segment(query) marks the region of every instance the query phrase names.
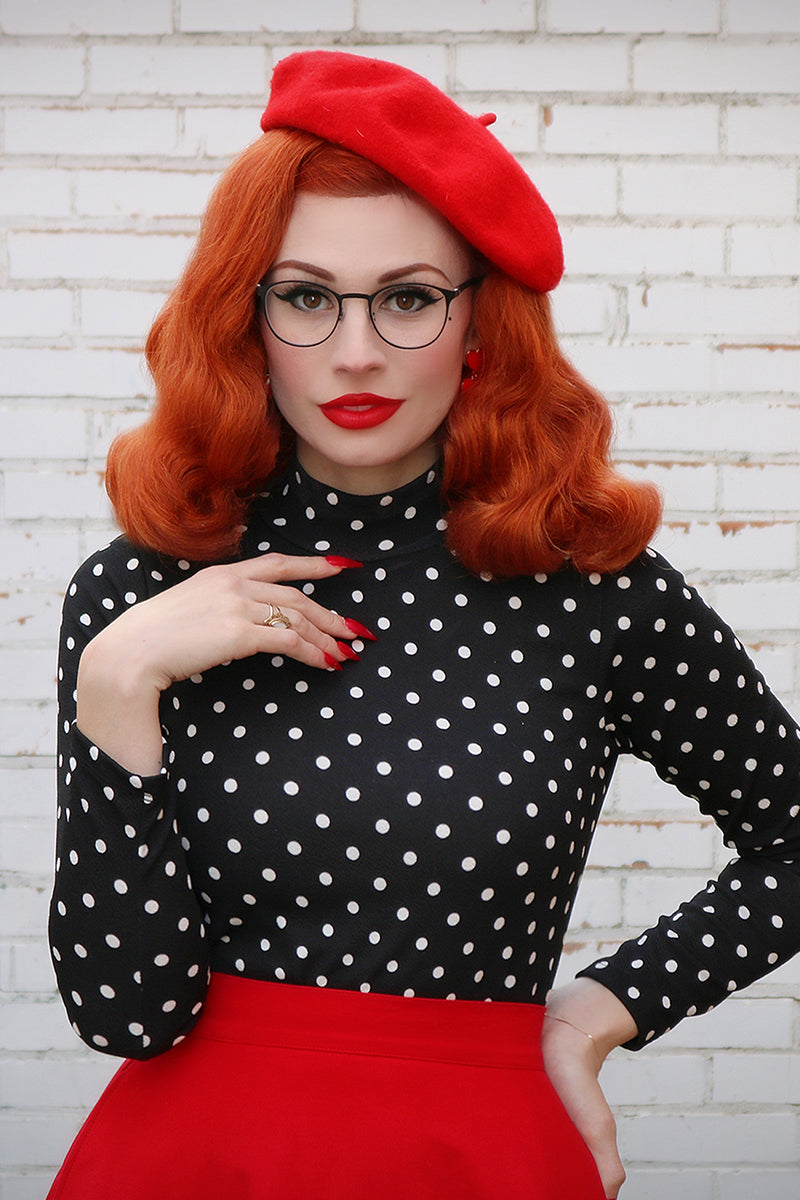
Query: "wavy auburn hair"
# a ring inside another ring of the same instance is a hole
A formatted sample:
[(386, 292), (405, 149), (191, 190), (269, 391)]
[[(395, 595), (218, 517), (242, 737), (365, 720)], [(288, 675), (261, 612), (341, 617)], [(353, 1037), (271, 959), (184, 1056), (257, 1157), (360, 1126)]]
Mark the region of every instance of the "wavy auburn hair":
[[(210, 200), (193, 253), (182, 276), (153, 325), (146, 343), (147, 361), (156, 386), (156, 404), (145, 424), (116, 438), (109, 452), (106, 482), (120, 525), (132, 542), (171, 556), (213, 562), (236, 556), (251, 499), (286, 465), (294, 437), (266, 392), (267, 361), (254, 298), (255, 288), (280, 249), (298, 190), (335, 196), (414, 195), (394, 178), (360, 156), (296, 130), (272, 130), (248, 147), (224, 173)], [(612, 422), (608, 403), (583, 380), (559, 350), (548, 299), (491, 268), (475, 295), (473, 324), (485, 360), (480, 379), (456, 398), (442, 431), (443, 465), (442, 497), (448, 511), (449, 546), (470, 572), (507, 576), (553, 571), (570, 561), (580, 572), (618, 570), (643, 550), (658, 525), (661, 505), (655, 488), (623, 479), (609, 462)]]

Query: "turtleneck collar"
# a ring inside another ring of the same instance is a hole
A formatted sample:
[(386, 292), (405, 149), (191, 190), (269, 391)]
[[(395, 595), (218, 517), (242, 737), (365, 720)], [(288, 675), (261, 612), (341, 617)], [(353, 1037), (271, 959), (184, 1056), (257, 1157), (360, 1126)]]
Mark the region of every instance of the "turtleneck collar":
[(250, 514), (248, 540), (256, 541), (259, 552), (272, 549), (272, 537), (295, 546), (300, 553), (345, 555), (365, 562), (405, 553), (429, 542), (439, 541), (446, 526), (441, 507), (439, 474), (435, 466), (397, 490), (371, 495), (357, 495), (338, 490), (316, 480), (295, 460), (284, 475), (265, 493), (257, 499)]

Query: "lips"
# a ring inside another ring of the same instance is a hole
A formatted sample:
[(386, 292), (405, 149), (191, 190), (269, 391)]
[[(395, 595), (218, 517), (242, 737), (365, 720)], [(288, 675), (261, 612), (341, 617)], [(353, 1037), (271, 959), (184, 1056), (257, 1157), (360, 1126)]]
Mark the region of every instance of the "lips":
[(321, 406), (321, 410), (328, 420), (340, 427), (353, 430), (371, 428), (386, 422), (400, 407), (404, 400), (392, 399), (369, 393), (343, 395)]

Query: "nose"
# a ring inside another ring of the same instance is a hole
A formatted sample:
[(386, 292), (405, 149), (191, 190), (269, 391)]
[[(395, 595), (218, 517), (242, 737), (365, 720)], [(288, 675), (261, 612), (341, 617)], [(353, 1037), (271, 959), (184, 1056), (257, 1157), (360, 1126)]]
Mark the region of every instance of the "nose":
[(371, 321), (367, 302), (359, 298), (349, 298), (342, 301), (342, 315), (331, 338), (332, 362), (334, 369), (358, 373), (372, 371), (384, 365), (386, 345), (379, 336)]

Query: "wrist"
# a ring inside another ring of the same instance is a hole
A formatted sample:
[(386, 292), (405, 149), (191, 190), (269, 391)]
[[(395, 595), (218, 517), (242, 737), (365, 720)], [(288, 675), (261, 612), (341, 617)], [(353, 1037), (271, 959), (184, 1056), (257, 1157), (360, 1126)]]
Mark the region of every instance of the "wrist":
[(571, 1025), (583, 1034), (588, 1043), (594, 1043), (594, 1050), (602, 1061), (612, 1050), (636, 1037), (639, 1030), (627, 1007), (608, 989), (593, 979), (581, 978), (550, 992), (547, 998), (547, 1012), (550, 1017)]

